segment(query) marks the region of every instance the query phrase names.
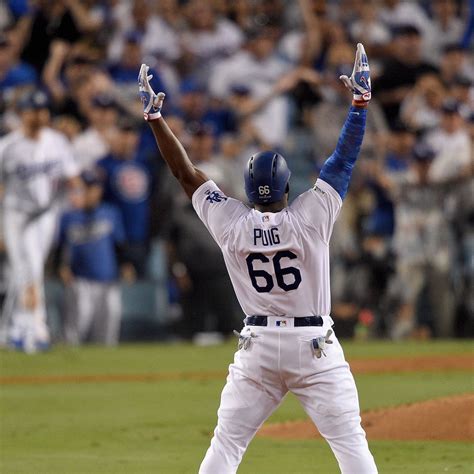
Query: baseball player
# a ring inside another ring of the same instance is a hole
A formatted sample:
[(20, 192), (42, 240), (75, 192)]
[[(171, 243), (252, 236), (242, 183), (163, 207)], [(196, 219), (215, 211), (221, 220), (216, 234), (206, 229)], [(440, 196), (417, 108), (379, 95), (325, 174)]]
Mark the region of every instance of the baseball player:
[(48, 127), (49, 119), (48, 98), (41, 90), (25, 93), (19, 103), (21, 128), (7, 135), (0, 143), (0, 177), (4, 189), (3, 206), (3, 221), (6, 250), (10, 266), (10, 286), (5, 309), (3, 317), (9, 319), (8, 324), (9, 342), (13, 347), (30, 352), (47, 348), (49, 341), (49, 333), (46, 321), (43, 282), (44, 266), (54, 235), (58, 215), (61, 184), (66, 182), (72, 185), (76, 183), (78, 171), (68, 142), (64, 136)]
[(261, 152), (251, 157), (245, 170), (245, 190), (253, 208), (225, 195), (219, 187), (192, 164), (183, 148), (168, 127), (161, 115), (164, 93), (155, 94), (149, 83), (148, 66), (142, 65), (139, 75), (139, 88), (144, 108), (144, 116), (151, 126), (163, 158), (190, 198), (196, 211), (221, 249), (238, 299), (246, 316), (243, 328), (239, 335), (239, 345), (222, 394), (214, 437), (199, 470), (199, 474), (231, 474), (236, 472), (247, 446), (261, 425), (279, 405), (289, 390), (295, 394), (332, 449), (343, 474), (370, 474), (378, 472), (361, 424), (356, 386), (340, 345), (332, 330), (333, 321), (330, 316), (329, 244), (332, 229), (347, 191), (352, 170), (363, 139), (367, 106), (371, 96), (369, 66), (363, 45), (358, 43), (354, 69), (351, 77), (344, 76), (340, 78), (353, 93), (353, 102), (334, 152), (325, 163), (314, 186), (288, 205), (290, 171), (283, 157), (275, 152)]
[(77, 193), (71, 197), (75, 207), (64, 214), (60, 221), (58, 241), (62, 256), (62, 264), (60, 268), (60, 275), (66, 287), (65, 322), (64, 327), (65, 338), (68, 343), (76, 345), (88, 341), (110, 345), (116, 345), (119, 340), (121, 309), (121, 296), (119, 284), (119, 267), (118, 254), (124, 252), (121, 248), (125, 241), (125, 232), (120, 211), (112, 205), (102, 203), (103, 185), (101, 178), (91, 169), (80, 174), (85, 187), (82, 193)]

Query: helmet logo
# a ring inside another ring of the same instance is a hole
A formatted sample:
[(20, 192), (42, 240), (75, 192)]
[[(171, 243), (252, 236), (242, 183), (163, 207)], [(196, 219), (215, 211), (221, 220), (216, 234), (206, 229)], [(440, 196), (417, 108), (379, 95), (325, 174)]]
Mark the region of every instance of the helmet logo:
[(271, 194), (269, 185), (265, 185), (263, 186), (259, 186), (258, 189), (259, 196), (268, 196)]

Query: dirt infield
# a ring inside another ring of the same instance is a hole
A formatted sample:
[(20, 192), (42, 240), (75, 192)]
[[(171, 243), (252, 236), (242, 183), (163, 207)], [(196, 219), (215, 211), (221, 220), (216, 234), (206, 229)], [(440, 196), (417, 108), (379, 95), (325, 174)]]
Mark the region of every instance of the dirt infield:
[(446, 370), (474, 370), (474, 357), (472, 354), (452, 355), (423, 356), (391, 358), (375, 359), (348, 359), (352, 372), (356, 374), (377, 373), (412, 372), (421, 371)]
[[(211, 380), (222, 379), (226, 376), (226, 372), (220, 371), (200, 371), (198, 372), (176, 372), (142, 373), (94, 374), (22, 375), (0, 376), (0, 385), (44, 384), (67, 383), (65, 384), (84, 383), (136, 382), (154, 382), (188, 380)], [(354, 374), (396, 373), (424, 371), (462, 370), (474, 371), (474, 356), (470, 354), (460, 354), (458, 355), (443, 355), (372, 359), (348, 359)]]
[[(367, 412), (362, 414), (362, 423), (367, 434), (369, 440), (432, 440), (455, 441), (474, 441), (474, 394), (466, 394), (416, 403), (385, 409)], [(259, 432), (257, 436), (281, 439), (312, 439), (320, 436), (312, 422), (308, 421), (299, 421), (265, 425)]]
[[(370, 439), (391, 440), (446, 440), (459, 441), (474, 440), (474, 393), (433, 400), (368, 412), (362, 414), (363, 425)], [(152, 383), (170, 381), (195, 380), (199, 381), (223, 379), (227, 373), (220, 371), (199, 371), (197, 372), (169, 372), (136, 374), (132, 373), (104, 374), (49, 374), (0, 376), (0, 385), (47, 384), (107, 383), (114, 382), (137, 382)], [(473, 354), (441, 355), (390, 358), (348, 359), (354, 374), (366, 374), (461, 370), (471, 372), (474, 368), (474, 358)], [(266, 425), (258, 432), (259, 436), (283, 439), (305, 439), (316, 438), (320, 436), (313, 424), (309, 420)]]

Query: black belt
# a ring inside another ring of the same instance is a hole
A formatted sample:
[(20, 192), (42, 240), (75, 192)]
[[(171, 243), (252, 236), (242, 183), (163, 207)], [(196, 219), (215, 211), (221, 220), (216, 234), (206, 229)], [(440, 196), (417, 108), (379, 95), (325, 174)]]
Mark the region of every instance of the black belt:
[[(323, 318), (320, 316), (307, 316), (305, 317), (296, 317), (292, 318), (294, 321), (294, 327), (315, 326), (323, 326)], [(244, 319), (244, 324), (247, 326), (268, 326), (268, 320), (267, 316), (250, 316)]]

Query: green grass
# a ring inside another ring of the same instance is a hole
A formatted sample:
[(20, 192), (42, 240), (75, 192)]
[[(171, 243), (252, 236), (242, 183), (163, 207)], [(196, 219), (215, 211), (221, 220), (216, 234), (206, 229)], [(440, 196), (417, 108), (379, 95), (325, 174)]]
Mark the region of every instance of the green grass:
[[(232, 359), (235, 341), (209, 348), (192, 346), (188, 344), (160, 344), (124, 345), (117, 348), (104, 349), (100, 347), (74, 348), (57, 348), (49, 353), (33, 356), (9, 352), (0, 353), (0, 375), (37, 375), (46, 374), (50, 375), (77, 374), (125, 374), (167, 372), (208, 371), (225, 370)], [(472, 341), (463, 341), (438, 341), (421, 343), (415, 342), (394, 343), (380, 342), (357, 343), (350, 340), (342, 343), (347, 358), (409, 357), (415, 355), (466, 354), (473, 353)]]
[[(157, 473), (174, 474), (195, 473), (208, 445), (216, 419), (216, 412), (224, 379), (217, 378), (203, 381), (194, 380), (25, 385), (0, 385), (0, 473)], [(187, 345), (130, 345), (115, 349), (88, 348), (74, 349), (59, 348), (50, 353), (33, 356), (11, 353), (0, 353), (0, 375), (42, 375), (146, 373), (178, 371), (224, 371), (232, 358), (233, 345), (227, 344), (210, 348), (198, 348)], [(472, 373), (459, 371), (376, 375), (366, 374), (357, 376), (362, 409), (368, 409), (473, 391)], [(473, 449), (469, 444), (454, 442), (389, 442), (373, 441), (371, 445), (381, 473), (408, 474), (453, 472), (458, 473), (474, 473)], [(331, 453), (324, 441), (276, 441), (257, 438), (251, 443), (238, 474), (337, 473), (338, 469)], [(432, 343), (395, 345), (381, 342), (366, 344), (345, 343), (344, 347), (348, 358), (450, 353), (468, 353), (473, 343), (448, 341)], [(294, 397), (289, 396), (273, 416), (270, 421), (301, 419), (305, 416)]]

